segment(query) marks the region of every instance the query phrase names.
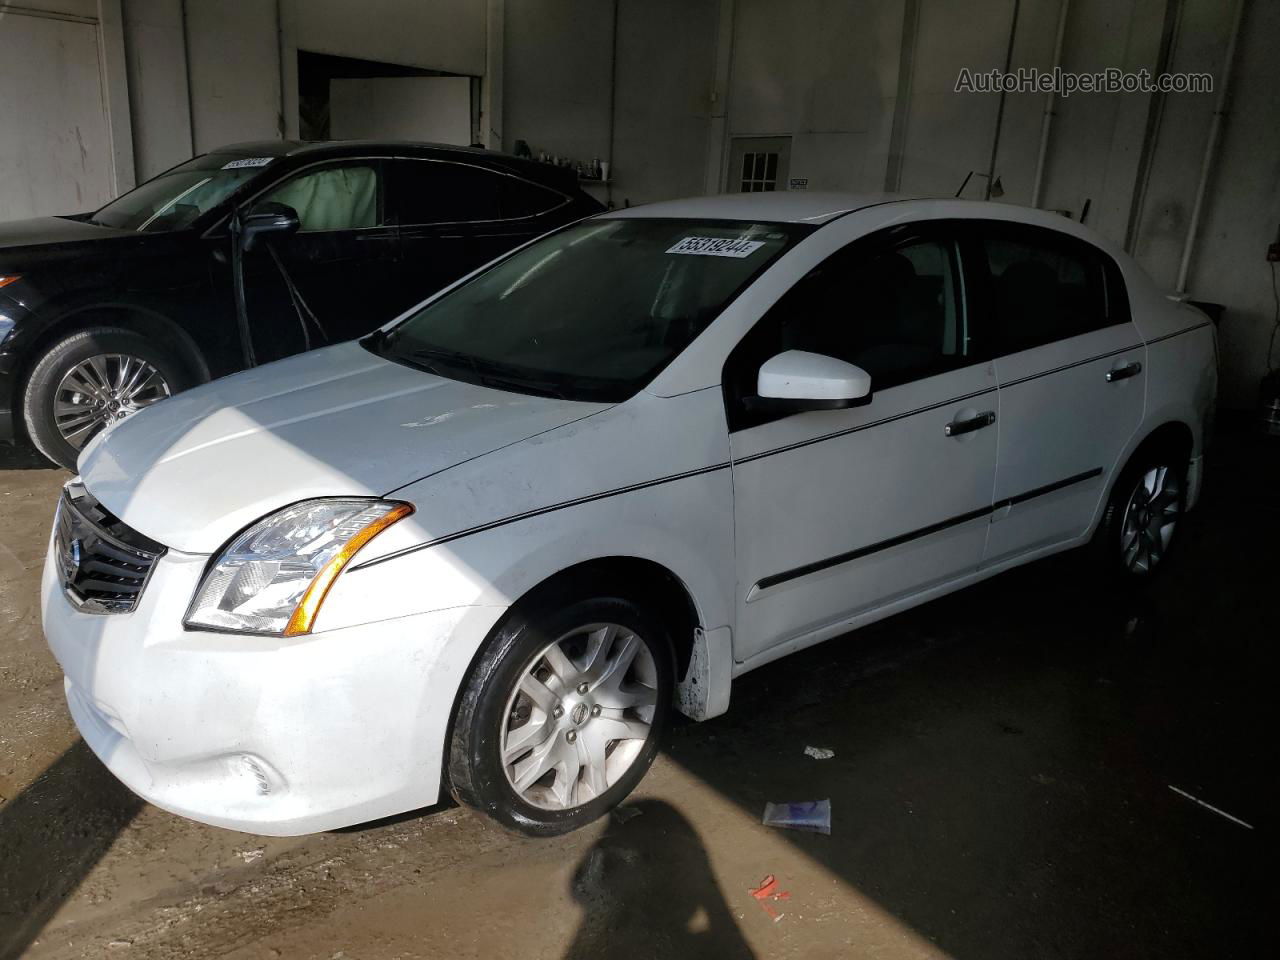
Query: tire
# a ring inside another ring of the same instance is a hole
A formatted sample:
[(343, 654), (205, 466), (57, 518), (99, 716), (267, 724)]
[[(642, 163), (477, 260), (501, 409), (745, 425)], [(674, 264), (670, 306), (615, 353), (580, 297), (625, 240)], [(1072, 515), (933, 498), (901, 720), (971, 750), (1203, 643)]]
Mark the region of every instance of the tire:
[(1188, 460), (1184, 453), (1171, 446), (1167, 446), (1139, 453), (1127, 464), (1114, 485), (1091, 545), (1096, 565), (1108, 581), (1133, 584), (1149, 580), (1163, 568), (1176, 539), (1177, 530), (1185, 513)]
[[(604, 815), (632, 791), (651, 765), (665, 734), (674, 684), (672, 642), (664, 623), (627, 598), (601, 596), (511, 613), (492, 633), (461, 694), (449, 747), (448, 774), (455, 799), (481, 811), (511, 831), (530, 836), (552, 836), (572, 831)], [(643, 741), (638, 735), (646, 721), (649, 727)], [(504, 745), (508, 750), (509, 767), (503, 760)]]
[[(136, 332), (113, 327), (96, 327), (69, 334), (51, 345), (31, 371), (22, 394), (22, 411), (29, 438), (40, 453), (60, 466), (74, 470), (81, 449), (102, 427), (162, 398), (192, 386), (196, 382), (188, 368), (173, 352)], [(64, 417), (60, 428), (59, 411)]]

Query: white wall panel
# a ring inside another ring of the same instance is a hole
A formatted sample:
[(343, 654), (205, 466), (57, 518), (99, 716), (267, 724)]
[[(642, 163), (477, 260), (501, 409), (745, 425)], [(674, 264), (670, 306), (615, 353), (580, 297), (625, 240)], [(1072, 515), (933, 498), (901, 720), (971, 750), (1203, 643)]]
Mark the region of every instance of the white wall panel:
[(533, 149), (583, 160), (607, 156), (612, 15), (612, 4), (595, 0), (519, 0), (507, 4), (505, 14), (505, 38), (504, 145), (512, 150), (516, 140), (525, 139)]
[[(1277, 314), (1272, 285), (1280, 266), (1264, 261), (1268, 244), (1276, 241), (1280, 223), (1280, 65), (1276, 38), (1280, 37), (1280, 4), (1255, 0), (1246, 10), (1233, 79), (1232, 97), (1224, 124), (1222, 143), (1211, 179), (1188, 286), (1195, 297), (1228, 305), (1220, 330), (1220, 351), (1223, 365), (1222, 402), (1230, 407), (1247, 407), (1256, 403), (1258, 383), (1267, 370), (1267, 350)], [(1187, 166), (1199, 167), (1202, 138), (1185, 151)], [(1169, 195), (1165, 186), (1154, 182), (1151, 188), (1158, 204)], [(1169, 275), (1168, 259), (1155, 266), (1163, 277)], [(1277, 337), (1273, 361), (1280, 365), (1280, 341)], [(1189, 205), (1194, 194), (1184, 194)], [(1150, 249), (1143, 261), (1152, 260)]]
[(104, 105), (97, 24), (0, 12), (0, 173), (0, 220), (43, 215), (78, 213), (98, 208), (113, 196), (111, 144)]
[(281, 134), (281, 112), (279, 44), (275, 3), (258, 0), (192, 0), (186, 4), (188, 49), (192, 94), (192, 123), (197, 153), (238, 141), (279, 138)]
[(833, 0), (806, 0), (783, 4), (762, 0), (740, 0), (736, 3), (728, 109), (729, 136), (791, 135), (793, 139), (790, 177), (809, 178), (809, 189), (879, 190), (882, 186), (896, 92), (902, 18), (902, 0), (866, 0), (852, 3)]
[(181, 0), (128, 0), (124, 7), (126, 52), (136, 171), (139, 182), (191, 157), (192, 145)]
[(412, 140), (462, 145), (470, 144), (471, 126), (471, 80), (466, 77), (395, 77), (391, 78), (338, 79), (330, 80), (330, 135), (335, 139)]
[[(999, 96), (994, 93), (956, 93), (955, 86), (961, 70), (986, 71), (1004, 67), (1014, 6), (1013, 0), (973, 0), (962, 5), (942, 0), (922, 0), (901, 175), (901, 192), (928, 195), (953, 195), (970, 171), (987, 172), (995, 133)], [(975, 176), (964, 196), (982, 198), (985, 182)]]
[(291, 8), (292, 42), (298, 49), (475, 76), (485, 73), (486, 29), (486, 3), (482, 0), (308, 0), (284, 0)]
[(713, 0), (623, 0), (620, 5), (614, 168), (617, 183), (613, 192), (615, 202), (640, 203), (701, 193), (714, 63), (716, 4)]

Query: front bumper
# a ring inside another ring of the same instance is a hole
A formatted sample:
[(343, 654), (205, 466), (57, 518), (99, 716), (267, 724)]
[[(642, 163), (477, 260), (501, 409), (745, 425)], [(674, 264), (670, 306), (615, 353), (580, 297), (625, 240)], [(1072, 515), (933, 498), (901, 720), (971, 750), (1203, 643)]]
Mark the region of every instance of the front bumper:
[(500, 612), (497, 608), (460, 607), (330, 631), (292, 640), (185, 630), (181, 621), (207, 558), (170, 551), (156, 566), (135, 611), (123, 614), (85, 614), (64, 595), (53, 561), (46, 562), (42, 586), (43, 621), (48, 643), (63, 669), (69, 709), (86, 743), (118, 778), (146, 800), (175, 813), (218, 826), (266, 835), (297, 835), (359, 823), (435, 803), (439, 797), (446, 735), (456, 694), (475, 650)]

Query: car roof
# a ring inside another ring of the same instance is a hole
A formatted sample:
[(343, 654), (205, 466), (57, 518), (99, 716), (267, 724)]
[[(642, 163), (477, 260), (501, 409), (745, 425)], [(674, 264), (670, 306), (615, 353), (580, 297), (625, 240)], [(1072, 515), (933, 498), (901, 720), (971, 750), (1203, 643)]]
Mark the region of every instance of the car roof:
[(916, 214), (924, 218), (988, 219), (1037, 225), (1081, 237), (1107, 249), (1112, 246), (1089, 229), (1057, 213), (1010, 203), (918, 195), (786, 191), (757, 193), (730, 193), (660, 202), (606, 212), (599, 217), (694, 219), (822, 225), (847, 214), (873, 207), (893, 205), (895, 214)]
[(612, 211), (601, 216), (615, 217), (694, 219), (713, 219), (821, 224), (853, 211), (885, 203), (898, 202), (919, 198), (894, 194), (865, 194), (794, 191), (751, 193), (730, 193), (666, 201)]
[(277, 157), (282, 156), (341, 154), (366, 151), (370, 149), (407, 149), (433, 152), (440, 151), (467, 153), (484, 156), (504, 155), (480, 148), (440, 143), (391, 140), (384, 141), (366, 140), (336, 140), (314, 141), (290, 140), (263, 140), (234, 143), (213, 148), (209, 153), (229, 153)]
[(292, 165), (330, 157), (336, 158), (365, 156), (369, 154), (456, 160), (511, 173), (569, 194), (576, 193), (577, 179), (574, 170), (482, 148), (438, 143), (388, 140), (333, 140), (327, 141), (266, 140), (244, 142), (220, 146), (211, 150), (210, 154), (232, 154), (242, 157), (262, 157), (287, 158)]

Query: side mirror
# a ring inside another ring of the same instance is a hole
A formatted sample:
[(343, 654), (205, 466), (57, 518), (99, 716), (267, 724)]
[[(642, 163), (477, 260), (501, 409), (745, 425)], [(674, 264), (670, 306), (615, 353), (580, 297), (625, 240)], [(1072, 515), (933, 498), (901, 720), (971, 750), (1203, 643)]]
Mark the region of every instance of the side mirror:
[(275, 234), (287, 235), (297, 232), (301, 226), (296, 210), (286, 204), (275, 202), (267, 202), (258, 205), (246, 213), (238, 214), (232, 230), (239, 232), (242, 249), (247, 252), (253, 249), (260, 237)]
[(757, 394), (772, 406), (796, 411), (845, 408), (869, 402), (871, 397), (871, 377), (865, 370), (853, 364), (825, 355), (790, 349), (773, 357), (760, 366), (757, 382)]

